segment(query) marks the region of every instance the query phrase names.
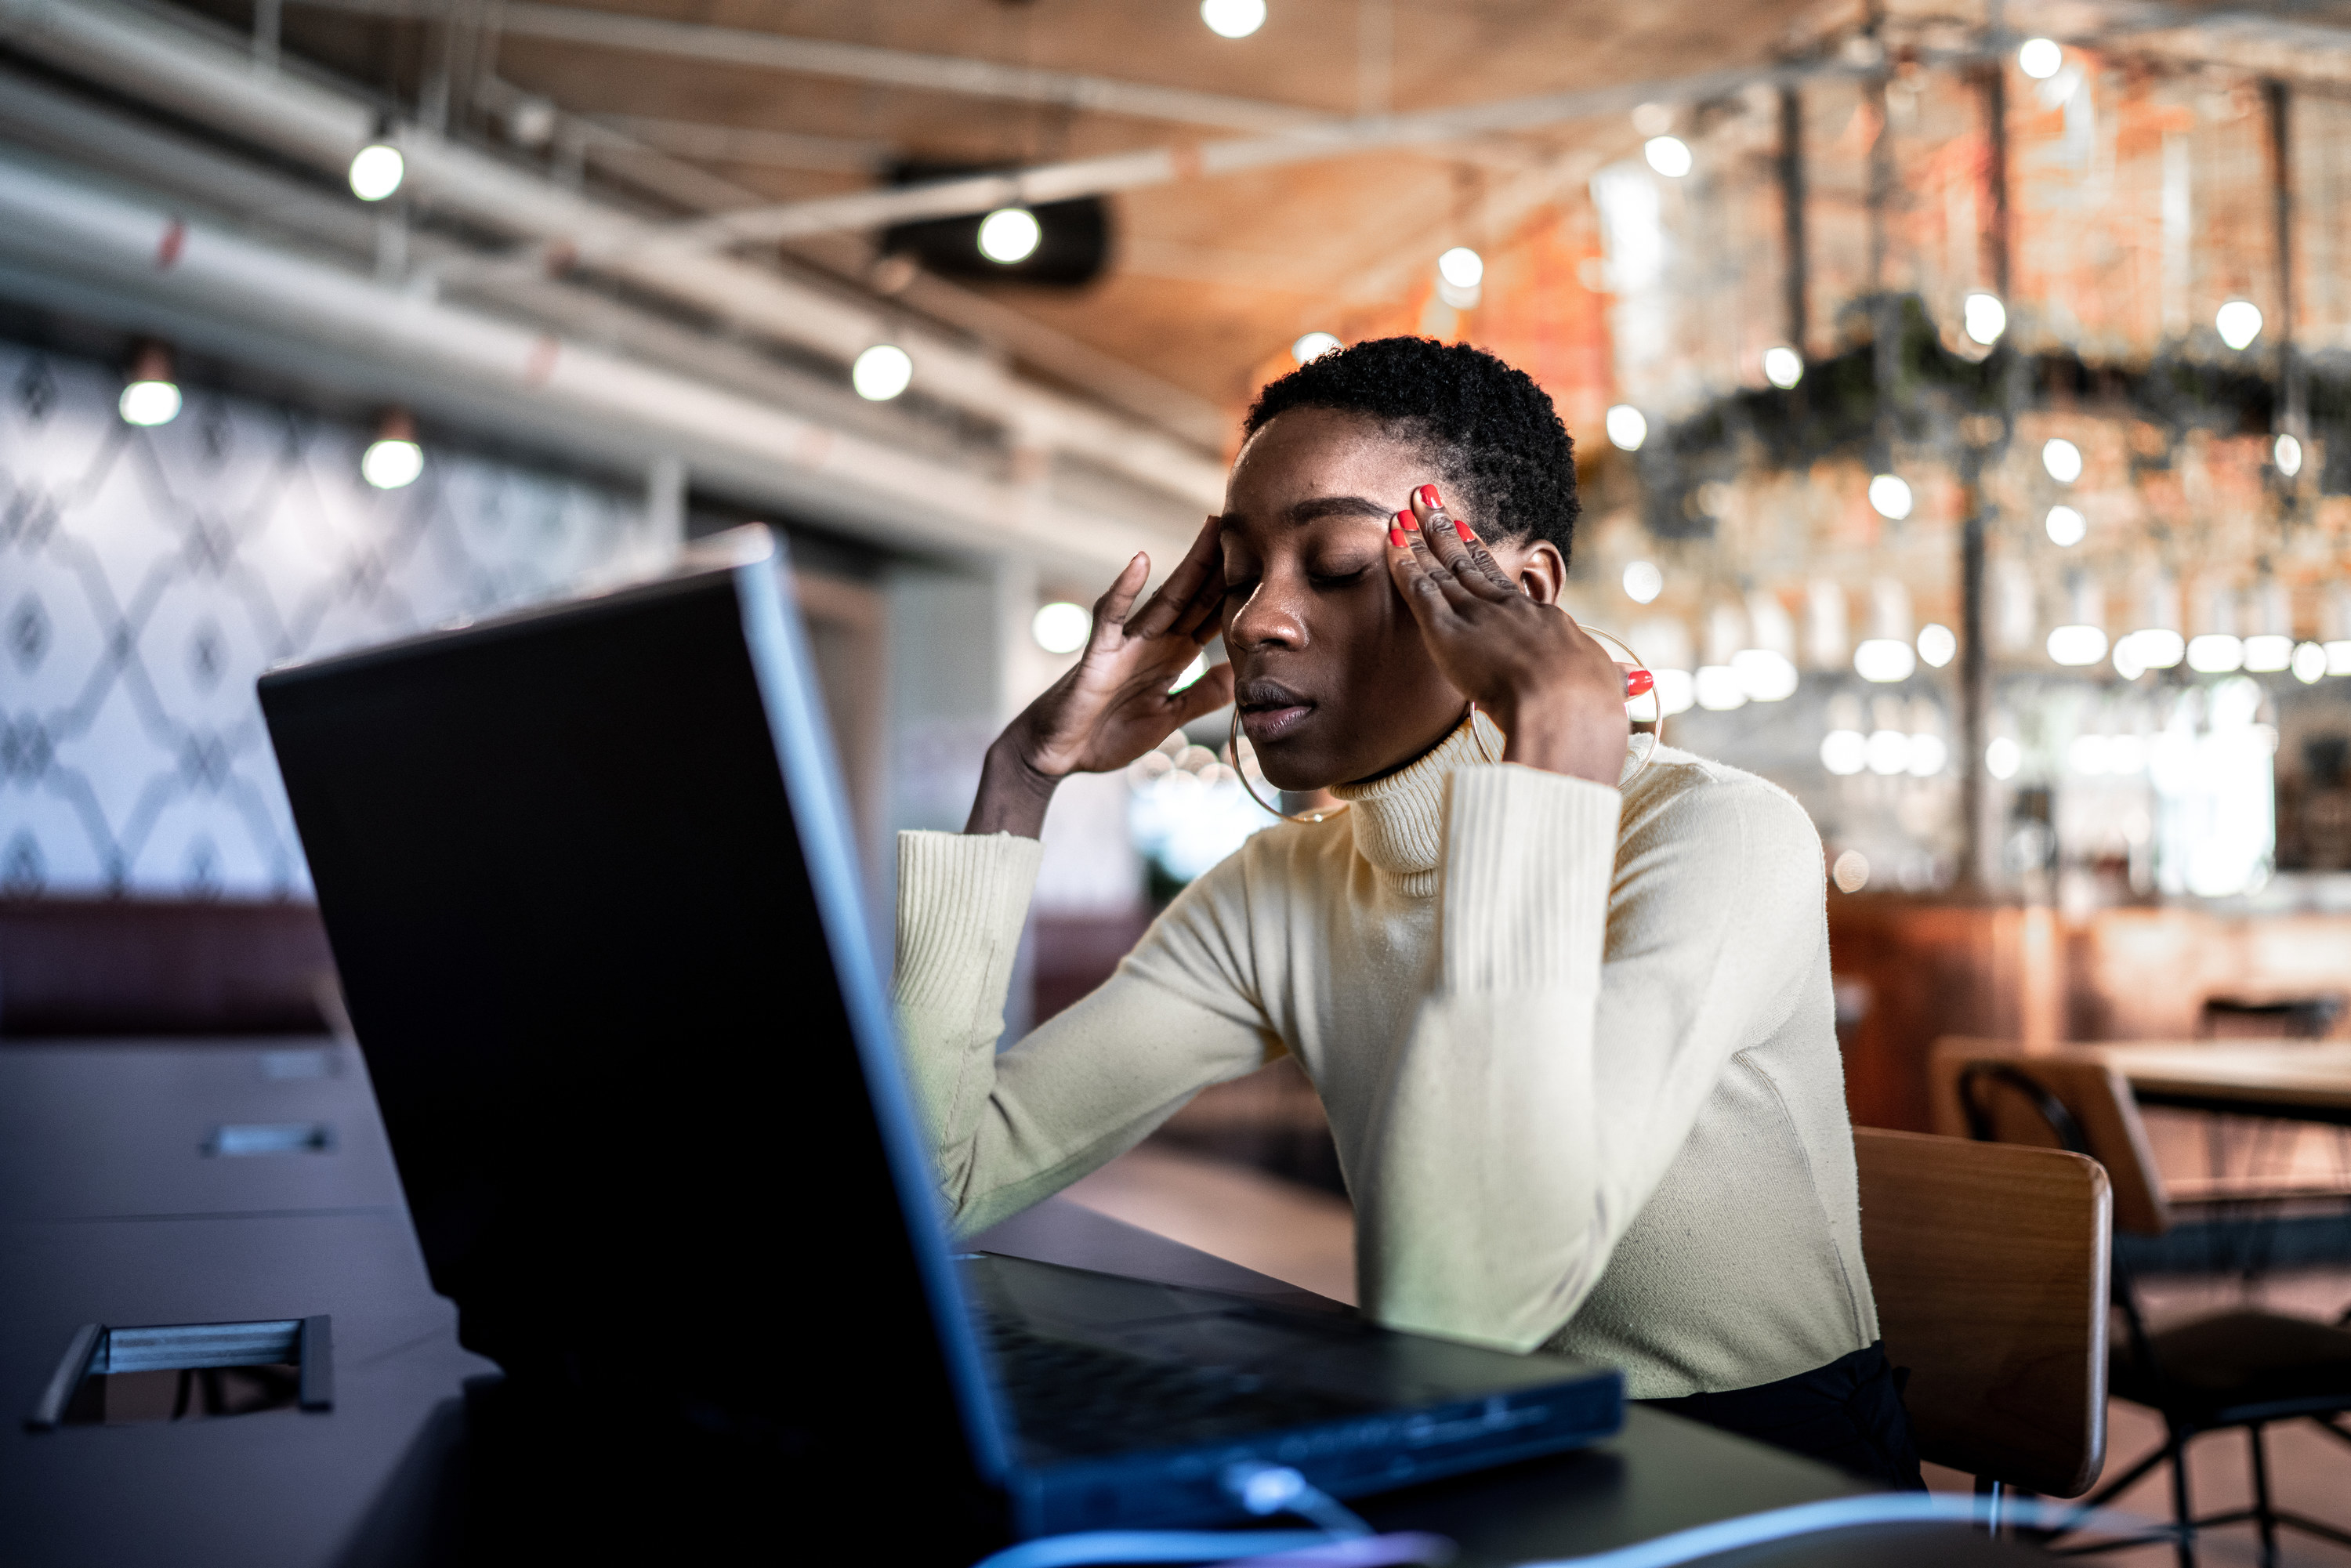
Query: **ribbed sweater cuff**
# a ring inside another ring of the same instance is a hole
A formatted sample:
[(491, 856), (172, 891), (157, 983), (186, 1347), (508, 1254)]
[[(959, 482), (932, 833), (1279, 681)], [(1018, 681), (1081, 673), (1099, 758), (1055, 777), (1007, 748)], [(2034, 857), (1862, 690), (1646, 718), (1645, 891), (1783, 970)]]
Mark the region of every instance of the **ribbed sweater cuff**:
[(986, 835), (907, 831), (898, 836), (895, 999), (901, 1012), (969, 1030), (989, 1015), (999, 1020), (1041, 855), (1040, 841), (1006, 833)]
[(1512, 764), (1461, 768), (1448, 779), (1441, 912), (1443, 984), (1449, 992), (1499, 992), (1563, 987), (1588, 995), (1597, 994), (1622, 798), (1616, 788)]

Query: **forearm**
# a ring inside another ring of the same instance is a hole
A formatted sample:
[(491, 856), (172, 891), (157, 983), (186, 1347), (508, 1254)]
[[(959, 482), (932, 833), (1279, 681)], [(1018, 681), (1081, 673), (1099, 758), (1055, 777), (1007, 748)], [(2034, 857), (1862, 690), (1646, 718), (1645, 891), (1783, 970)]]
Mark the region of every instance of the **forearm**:
[(984, 762), (980, 782), (964, 831), (967, 834), (1008, 833), (1029, 839), (1040, 839), (1044, 820), (1059, 779), (1040, 772), (1028, 758), (1016, 724), (1006, 730), (990, 747)]
[[(998, 1051), (1006, 992), (1040, 849), (1019, 838), (907, 831), (899, 838), (898, 969), (893, 991), (909, 1075), (932, 1139), (940, 1181), (960, 1232), (984, 1227), (1037, 1201), (1133, 1145), (1200, 1087), (1258, 1067), (1270, 1048), (1259, 1019), (1238, 986), (1182, 982), (1219, 966), (1196, 962), (1200, 945), (1216, 937), (1214, 924), (1198, 916), (1154, 929), (1162, 958), (1126, 969), (1008, 1051)], [(1169, 944), (1182, 944), (1189, 962), (1166, 957)]]

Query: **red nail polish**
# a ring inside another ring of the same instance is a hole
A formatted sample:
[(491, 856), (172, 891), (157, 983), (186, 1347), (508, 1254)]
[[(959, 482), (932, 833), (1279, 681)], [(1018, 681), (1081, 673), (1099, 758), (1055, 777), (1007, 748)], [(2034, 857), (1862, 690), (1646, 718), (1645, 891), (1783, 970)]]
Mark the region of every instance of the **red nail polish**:
[(1627, 700), (1648, 694), (1654, 688), (1654, 677), (1651, 672), (1643, 668), (1635, 668), (1627, 673), (1626, 683)]
[(1437, 489), (1433, 485), (1426, 484), (1418, 487), (1417, 496), (1421, 503), (1432, 510), (1442, 508), (1443, 504)]
[(1459, 538), (1466, 543), (1474, 542), (1476, 537), (1470, 528), (1464, 522), (1457, 518), (1453, 523)]
[(1400, 549), (1405, 548), (1407, 543), (1405, 534), (1400, 528), (1392, 526), (1389, 531), (1389, 538), (1392, 547)]
[(1418, 531), (1419, 524), (1414, 514), (1408, 510), (1403, 510), (1395, 514), (1395, 526), (1404, 530), (1415, 532)]

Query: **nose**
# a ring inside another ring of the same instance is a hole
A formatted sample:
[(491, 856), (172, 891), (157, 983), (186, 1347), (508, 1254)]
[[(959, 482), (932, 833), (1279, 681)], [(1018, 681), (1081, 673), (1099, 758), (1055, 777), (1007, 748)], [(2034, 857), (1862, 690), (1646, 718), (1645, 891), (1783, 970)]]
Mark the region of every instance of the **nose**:
[(1293, 588), (1269, 571), (1238, 609), (1232, 613), (1225, 630), (1228, 651), (1254, 651), (1284, 648), (1293, 650), (1303, 647), (1307, 640), (1305, 625)]

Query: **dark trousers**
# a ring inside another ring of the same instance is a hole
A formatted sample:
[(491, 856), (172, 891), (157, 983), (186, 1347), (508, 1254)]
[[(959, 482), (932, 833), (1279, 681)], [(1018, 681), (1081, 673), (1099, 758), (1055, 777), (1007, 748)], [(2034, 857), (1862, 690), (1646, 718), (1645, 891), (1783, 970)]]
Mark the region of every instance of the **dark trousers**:
[(1898, 1376), (1887, 1363), (1880, 1342), (1806, 1373), (1753, 1387), (1643, 1402), (1649, 1407), (1678, 1415), (1830, 1463), (1891, 1490), (1925, 1490)]

